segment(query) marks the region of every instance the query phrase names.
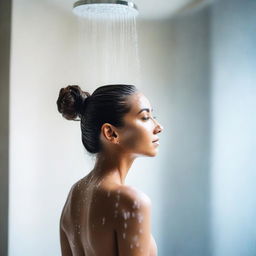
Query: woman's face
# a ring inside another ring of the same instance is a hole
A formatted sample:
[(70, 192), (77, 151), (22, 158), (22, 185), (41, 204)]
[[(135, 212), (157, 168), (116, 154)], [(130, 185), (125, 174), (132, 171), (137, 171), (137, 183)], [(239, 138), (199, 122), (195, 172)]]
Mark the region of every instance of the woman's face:
[(159, 144), (158, 142), (152, 142), (158, 139), (158, 133), (162, 131), (163, 127), (158, 123), (152, 115), (152, 109), (149, 101), (140, 91), (128, 97), (128, 101), (131, 105), (131, 111), (124, 116), (125, 126), (119, 129), (119, 144), (124, 150), (137, 155), (155, 156), (158, 150)]

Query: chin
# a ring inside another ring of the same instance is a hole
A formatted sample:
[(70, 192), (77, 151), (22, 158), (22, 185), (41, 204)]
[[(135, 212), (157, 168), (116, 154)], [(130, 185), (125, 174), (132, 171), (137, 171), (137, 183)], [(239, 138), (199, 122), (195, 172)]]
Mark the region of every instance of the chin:
[(155, 157), (156, 156), (158, 152), (157, 151), (153, 151), (149, 153), (146, 155), (150, 157)]
[(155, 148), (149, 147), (151, 148), (143, 148), (145, 149), (139, 152), (137, 150), (137, 154), (135, 154), (139, 157), (154, 157), (158, 154), (158, 150), (159, 149)]
[(156, 156), (158, 152), (156, 151), (152, 151), (150, 152), (145, 152), (137, 154), (135, 155), (138, 157), (155, 157)]

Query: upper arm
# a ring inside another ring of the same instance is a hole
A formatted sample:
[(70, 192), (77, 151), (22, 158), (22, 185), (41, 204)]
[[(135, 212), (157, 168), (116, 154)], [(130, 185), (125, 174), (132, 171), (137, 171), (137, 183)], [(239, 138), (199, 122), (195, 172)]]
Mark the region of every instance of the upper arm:
[(69, 242), (67, 238), (66, 234), (62, 228), (60, 228), (60, 237), (61, 251), (61, 255), (64, 256), (70, 256), (74, 255), (72, 254), (72, 250), (71, 250)]
[(117, 234), (118, 245), (119, 255), (126, 256), (145, 256), (149, 255), (150, 251), (151, 239), (151, 204), (150, 200), (145, 194), (139, 193), (134, 190), (127, 189), (130, 191), (121, 191), (123, 192), (120, 196), (120, 201), (119, 214), (116, 220), (115, 227)]

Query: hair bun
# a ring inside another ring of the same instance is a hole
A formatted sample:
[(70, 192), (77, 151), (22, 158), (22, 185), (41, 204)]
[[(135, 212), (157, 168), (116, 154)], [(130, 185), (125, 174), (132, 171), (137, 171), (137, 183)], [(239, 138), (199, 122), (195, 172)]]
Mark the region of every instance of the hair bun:
[(57, 102), (58, 111), (62, 114), (63, 117), (69, 120), (77, 120), (78, 116), (79, 118), (85, 109), (83, 108), (85, 99), (91, 95), (87, 92), (82, 91), (80, 87), (77, 85), (70, 85), (68, 86), (60, 89), (59, 96)]

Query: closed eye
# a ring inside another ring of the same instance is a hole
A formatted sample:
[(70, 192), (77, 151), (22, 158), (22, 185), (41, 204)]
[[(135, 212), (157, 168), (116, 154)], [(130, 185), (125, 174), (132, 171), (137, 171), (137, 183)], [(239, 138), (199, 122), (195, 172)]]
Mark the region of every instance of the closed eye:
[[(151, 118), (149, 117), (143, 117), (142, 120), (149, 120)], [(153, 119), (156, 119), (158, 117), (154, 116)]]

